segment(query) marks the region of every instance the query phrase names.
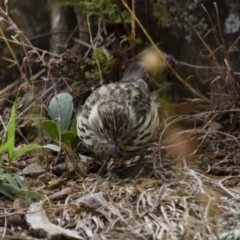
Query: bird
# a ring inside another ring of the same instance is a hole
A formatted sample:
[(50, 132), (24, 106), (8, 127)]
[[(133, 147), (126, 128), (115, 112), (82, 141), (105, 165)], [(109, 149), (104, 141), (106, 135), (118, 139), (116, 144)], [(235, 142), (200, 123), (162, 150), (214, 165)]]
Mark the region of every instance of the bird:
[(146, 152), (155, 137), (159, 127), (159, 117), (158, 104), (155, 96), (150, 93), (147, 84), (144, 80), (146, 76), (145, 64), (141, 62), (135, 62), (126, 70), (123, 77), (120, 81), (103, 85), (90, 94), (81, 108), (77, 116), (77, 130), (79, 138), (88, 150), (98, 157), (106, 160), (99, 172), (104, 168), (110, 158), (120, 158), (126, 160), (136, 156), (140, 156), (139, 162), (143, 161)]

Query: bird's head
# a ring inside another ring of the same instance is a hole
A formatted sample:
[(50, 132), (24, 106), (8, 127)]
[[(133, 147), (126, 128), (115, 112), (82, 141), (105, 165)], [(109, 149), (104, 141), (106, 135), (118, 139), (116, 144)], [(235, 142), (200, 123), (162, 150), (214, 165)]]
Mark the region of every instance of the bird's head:
[(98, 133), (99, 137), (103, 137), (106, 142), (111, 145), (112, 150), (116, 152), (118, 144), (121, 140), (125, 138), (130, 131), (132, 127), (132, 122), (130, 118), (129, 110), (127, 107), (125, 108), (121, 105), (115, 102), (103, 102), (105, 103), (100, 103), (97, 109), (98, 117)]

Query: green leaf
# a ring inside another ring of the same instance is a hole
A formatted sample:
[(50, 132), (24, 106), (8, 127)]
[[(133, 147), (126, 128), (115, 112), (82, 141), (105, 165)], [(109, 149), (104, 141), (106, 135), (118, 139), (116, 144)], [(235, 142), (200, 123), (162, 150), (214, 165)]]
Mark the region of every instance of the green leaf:
[[(45, 119), (41, 121), (41, 125), (44, 132), (48, 137), (54, 140), (58, 140), (59, 136), (58, 128), (56, 124), (57, 123), (52, 120), (49, 120), (45, 118)], [(40, 124), (40, 123), (38, 120), (32, 125), (39, 126)]]
[(13, 200), (17, 197), (21, 197), (26, 199), (27, 204), (30, 204), (32, 198), (41, 199), (47, 198), (45, 196), (45, 195), (35, 192), (28, 191), (28, 187), (25, 181), (24, 177), (21, 176), (17, 174), (10, 174), (6, 173), (0, 175), (2, 183), (1, 181), (0, 184), (0, 192), (6, 196)]
[(0, 183), (0, 192), (4, 195), (13, 200), (15, 200), (16, 197), (15, 192), (16, 192), (14, 187), (12, 186), (11, 185), (11, 184), (4, 183)]
[(48, 144), (41, 147), (57, 152), (58, 152), (62, 149), (58, 146), (53, 144)]
[(28, 191), (28, 187), (24, 178), (24, 177), (17, 174), (15, 174), (15, 177), (16, 181), (19, 185), (22, 190)]
[[(12, 107), (11, 114), (8, 124), (7, 129), (7, 133), (6, 131), (7, 137), (8, 149), (8, 153), (9, 159), (12, 159), (12, 157), (14, 153), (15, 136), (15, 115), (16, 113), (15, 102)], [(9, 164), (10, 166), (10, 161)]]
[[(7, 141), (8, 142), (4, 144), (0, 149), (0, 154), (1, 154), (5, 151), (13, 151), (9, 149), (11, 149), (13, 144), (14, 144), (14, 137), (13, 137)], [(11, 159), (8, 153), (8, 166), (11, 166), (12, 162), (12, 157)], [(2, 163), (2, 158), (0, 162)]]
[(70, 122), (73, 112), (73, 104), (72, 97), (70, 94), (66, 93), (61, 93), (56, 96), (52, 98), (49, 104), (50, 114), (51, 112), (50, 116), (52, 120), (59, 119), (60, 121), (55, 122), (57, 123), (59, 132), (63, 132), (69, 129)]
[(18, 185), (15, 180), (12, 174), (6, 173), (1, 176), (5, 178), (5, 181), (6, 179), (8, 183), (10, 183), (13, 188), (17, 189), (18, 187)]
[[(8, 166), (12, 165), (11, 164), (11, 160), (14, 153), (15, 135), (15, 117), (16, 111), (15, 102), (12, 107), (10, 118), (7, 127), (6, 132), (4, 137), (3, 144), (0, 148), (0, 155), (2, 155), (6, 150), (8, 153)], [(2, 162), (2, 156), (0, 162), (1, 164)]]
[(23, 155), (28, 152), (33, 150), (40, 149), (43, 147), (40, 145), (34, 144), (30, 144), (28, 145), (27, 145), (18, 150), (14, 153), (13, 158), (15, 159), (22, 156)]
[(43, 146), (35, 144), (30, 144), (20, 149), (14, 153), (13, 158), (15, 159), (23, 155), (28, 152), (33, 150), (40, 149), (44, 148), (52, 150), (57, 152), (60, 151), (60, 147), (56, 145), (50, 144), (45, 145)]
[(77, 120), (75, 119), (71, 127), (70, 131), (75, 135), (77, 135)]
[(74, 138), (74, 134), (73, 133), (69, 131), (66, 131), (62, 133), (61, 136), (61, 142), (69, 146), (71, 145)]
[(35, 114), (31, 114), (29, 118), (34, 122), (33, 125), (36, 126), (34, 125), (39, 125), (40, 120), (41, 121), (43, 121), (47, 120), (47, 118), (43, 116), (40, 116)]
[(1, 154), (6, 151), (11, 147), (12, 147), (12, 141), (14, 141), (14, 138), (12, 138), (8, 140), (4, 145), (0, 147), (0, 154)]
[(54, 121), (50, 120), (43, 120), (41, 124), (43, 129), (47, 136), (48, 136), (52, 139), (57, 140), (59, 136), (59, 134), (58, 130), (57, 125)]
[(24, 198), (29, 198), (40, 199), (44, 199), (47, 197), (44, 195), (36, 192), (21, 190), (16, 190), (15, 192), (16, 196)]
[(51, 110), (47, 105), (43, 105), (44, 109), (48, 112), (48, 114), (53, 121), (57, 120), (55, 118), (59, 117), (57, 116), (59, 115), (55, 116), (54, 114)]
[(72, 141), (71, 146), (72, 148), (76, 147), (80, 140), (78, 136), (76, 135)]
[[(4, 195), (8, 197), (13, 200), (17, 198), (15, 197), (30, 198), (40, 199), (44, 199), (46, 198), (45, 195), (35, 192), (22, 190), (18, 187), (16, 188), (10, 184), (8, 183), (0, 183), (0, 192)], [(28, 200), (27, 198), (26, 200)]]

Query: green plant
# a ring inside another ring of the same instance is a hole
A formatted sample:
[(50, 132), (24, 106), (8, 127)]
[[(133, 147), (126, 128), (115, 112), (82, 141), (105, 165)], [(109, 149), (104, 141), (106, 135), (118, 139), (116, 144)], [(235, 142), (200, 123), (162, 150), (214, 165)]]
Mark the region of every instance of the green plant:
[(91, 66), (95, 66), (95, 69), (94, 67), (89, 71), (86, 74), (86, 78), (89, 79), (93, 79), (99, 77), (99, 72), (98, 63), (99, 63), (102, 74), (105, 74), (109, 68), (109, 66), (113, 63), (113, 59), (112, 56), (108, 58), (106, 56), (102, 50), (103, 49), (97, 48), (96, 48), (93, 53), (91, 58), (87, 58), (86, 61), (87, 64)]
[(6, 196), (14, 200), (17, 197), (22, 197), (26, 198), (27, 202), (30, 202), (31, 198), (43, 199), (44, 195), (34, 192), (29, 191), (24, 178), (15, 173), (9, 173), (10, 167), (15, 160), (23, 155), (28, 152), (33, 150), (45, 148), (55, 151), (59, 151), (60, 149), (58, 145), (48, 144), (43, 146), (36, 144), (30, 144), (23, 147), (15, 151), (15, 132), (16, 128), (15, 124), (16, 118), (15, 120), (16, 110), (16, 103), (14, 103), (11, 112), (10, 118), (6, 128), (5, 134), (0, 149), (0, 163), (2, 167), (3, 156), (7, 151), (8, 159), (8, 164), (7, 173), (5, 173), (5, 170), (1, 168), (0, 171), (0, 192)]
[[(58, 0), (61, 4), (73, 6), (76, 10), (80, 12), (85, 13), (91, 16), (92, 15), (100, 17), (103, 20), (107, 23), (115, 24), (123, 22), (122, 21), (122, 19), (126, 22), (130, 23), (130, 14), (125, 10), (121, 11), (118, 11), (117, 6), (112, 0)], [(121, 18), (120, 16), (121, 13)]]
[(15, 150), (15, 135), (16, 125), (15, 127), (16, 104), (14, 103), (12, 108), (10, 117), (5, 133), (0, 150), (0, 163), (2, 166), (2, 157), (5, 152), (7, 152), (8, 156), (8, 167), (12, 166), (12, 162), (26, 153), (33, 150), (45, 148), (48, 149), (55, 151), (59, 151), (60, 149), (57, 145), (49, 144), (45, 145), (31, 144), (25, 146), (17, 150)]
[(40, 124), (46, 136), (55, 141), (55, 142), (59, 142), (65, 144), (65, 145), (74, 147), (80, 141), (77, 135), (76, 122), (75, 120), (72, 125), (70, 125), (73, 112), (73, 105), (72, 96), (67, 93), (60, 93), (52, 98), (48, 106), (45, 105), (44, 107), (48, 113), (50, 120), (46, 118), (37, 116), (32, 116), (33, 121), (34, 119), (35, 125), (40, 125)]
[(13, 174), (7, 173), (3, 173), (3, 170), (1, 170), (0, 175), (0, 192), (6, 196), (13, 200), (18, 197), (25, 198), (28, 205), (29, 204), (30, 204), (32, 198), (39, 199), (44, 199), (45, 197), (44, 195), (36, 192), (30, 191), (29, 192), (28, 187), (23, 176), (19, 176), (18, 174), (12, 173)]

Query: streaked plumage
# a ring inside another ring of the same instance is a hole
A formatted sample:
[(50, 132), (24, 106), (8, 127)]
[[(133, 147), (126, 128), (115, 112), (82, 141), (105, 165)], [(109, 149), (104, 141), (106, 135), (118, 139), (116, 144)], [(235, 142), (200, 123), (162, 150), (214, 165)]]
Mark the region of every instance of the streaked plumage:
[(81, 140), (86, 147), (100, 158), (121, 158), (128, 159), (134, 156), (143, 155), (151, 144), (152, 141), (156, 134), (159, 125), (158, 112), (158, 105), (155, 100), (150, 94), (146, 82), (140, 78), (144, 75), (142, 63), (135, 63), (127, 70), (122, 81), (101, 86), (90, 95), (86, 101), (77, 117), (78, 134)]

